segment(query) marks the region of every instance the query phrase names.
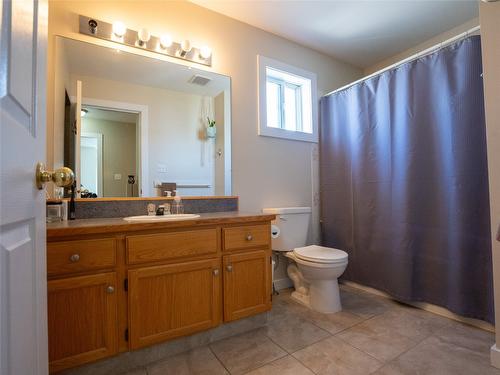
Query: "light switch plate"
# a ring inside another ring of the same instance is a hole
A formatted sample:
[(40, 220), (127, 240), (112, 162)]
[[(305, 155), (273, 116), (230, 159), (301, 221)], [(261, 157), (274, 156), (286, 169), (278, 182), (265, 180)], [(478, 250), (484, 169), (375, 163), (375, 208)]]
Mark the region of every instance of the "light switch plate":
[(120, 180), (122, 179), (122, 175), (120, 174), (114, 174), (114, 180)]
[(167, 166), (164, 164), (157, 164), (157, 173), (166, 173), (167, 171)]

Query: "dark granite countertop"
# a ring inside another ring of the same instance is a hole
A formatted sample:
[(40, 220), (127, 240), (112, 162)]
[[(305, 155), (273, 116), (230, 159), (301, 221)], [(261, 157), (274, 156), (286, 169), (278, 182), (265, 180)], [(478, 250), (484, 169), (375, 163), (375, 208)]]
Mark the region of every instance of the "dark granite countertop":
[(202, 225), (217, 224), (247, 223), (261, 221), (270, 221), (275, 219), (275, 214), (250, 213), (246, 213), (238, 211), (232, 211), (228, 212), (200, 213), (200, 217), (194, 219), (154, 222), (139, 222), (133, 223), (123, 220), (123, 218), (109, 218), (81, 219), (51, 223), (47, 223), (47, 239), (70, 236), (92, 234), (124, 232), (167, 228), (190, 227), (194, 227)]

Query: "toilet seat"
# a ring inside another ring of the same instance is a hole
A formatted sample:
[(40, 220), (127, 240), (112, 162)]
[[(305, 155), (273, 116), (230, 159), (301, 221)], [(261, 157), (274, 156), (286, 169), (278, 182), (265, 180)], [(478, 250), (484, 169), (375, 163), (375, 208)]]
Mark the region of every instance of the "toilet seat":
[(294, 249), (293, 253), (295, 257), (301, 260), (312, 263), (329, 264), (345, 263), (348, 259), (348, 254), (342, 250), (320, 246), (314, 245), (303, 247)]

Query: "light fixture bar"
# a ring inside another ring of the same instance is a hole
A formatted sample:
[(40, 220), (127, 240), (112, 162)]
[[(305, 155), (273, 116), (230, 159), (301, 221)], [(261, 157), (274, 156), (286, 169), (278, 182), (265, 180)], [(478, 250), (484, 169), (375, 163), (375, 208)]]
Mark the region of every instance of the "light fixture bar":
[[(124, 45), (133, 47), (192, 62), (208, 66), (212, 66), (212, 57), (211, 53), (207, 56), (206, 47), (199, 48), (191, 46), (189, 41), (185, 41), (181, 43), (172, 42), (170, 46), (165, 46), (165, 43), (161, 43), (161, 37), (150, 35), (149, 39), (145, 42), (139, 38), (139, 32), (127, 28), (123, 24), (119, 25), (125, 27), (125, 31), (121, 30), (119, 34), (123, 34), (123, 36), (117, 35), (113, 30), (113, 24), (84, 16), (80, 14), (79, 19), (79, 33)], [(191, 48), (186, 52), (182, 47), (186, 48), (187, 43)], [(144, 32), (141, 32), (141, 38), (144, 39)]]

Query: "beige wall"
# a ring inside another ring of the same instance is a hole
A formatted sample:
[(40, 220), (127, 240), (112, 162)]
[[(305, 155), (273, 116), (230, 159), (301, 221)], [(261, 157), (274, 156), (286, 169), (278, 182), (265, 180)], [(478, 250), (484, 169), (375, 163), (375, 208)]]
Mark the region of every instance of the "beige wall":
[[(261, 137), (257, 136), (257, 55), (261, 54), (316, 73), (318, 77), (318, 87), (320, 95), (361, 77), (361, 71), (320, 53), (277, 36), (187, 2), (147, 1), (50, 1), (49, 6), (49, 19), (48, 82), (53, 81), (54, 35), (60, 35), (110, 46), (107, 42), (78, 34), (78, 15), (83, 14), (108, 21), (121, 20), (130, 28), (137, 29), (147, 26), (153, 34), (170, 32), (175, 40), (188, 38), (198, 45), (206, 44), (211, 46), (213, 51), (213, 66), (210, 70), (231, 76), (232, 82), (232, 139), (233, 193), (240, 196), (240, 209), (255, 211), (267, 206), (281, 206), (312, 205), (312, 144), (308, 143)], [(53, 88), (48, 84), (48, 124), (52, 124)], [(49, 140), (48, 147), (48, 165), (53, 162), (52, 148)], [(157, 57), (159, 55), (143, 52), (148, 55)], [(164, 57), (170, 61), (180, 61)]]
[[(128, 182), (128, 175), (134, 174), (137, 179), (136, 158), (136, 124), (83, 117), (82, 122), (82, 133), (97, 133), (103, 135), (103, 196), (108, 197), (122, 197), (131, 196), (131, 190), (127, 192)], [(114, 174), (121, 174), (121, 180), (114, 180)], [(134, 196), (137, 196), (137, 183), (134, 188)]]
[(463, 24), (438, 35), (428, 40), (393, 56), (377, 63), (365, 69), (363, 74), (368, 75), (411, 56), (419, 52), (434, 46), (455, 36), (465, 32), (479, 25), (479, 18), (474, 18)]
[[(500, 108), (499, 104), (500, 94), (500, 2), (493, 3), (480, 3), (480, 15), (483, 63), (483, 75), (485, 94), (486, 124), (488, 155), (490, 195), (490, 207), (492, 231), (492, 239), (495, 305), (495, 321), (500, 323), (500, 242), (495, 240), (495, 235), (500, 222)], [(492, 362), (496, 367), (500, 367), (500, 351), (492, 349)], [(500, 346), (500, 330), (496, 330), (496, 344)]]
[(53, 145), (53, 162), (51, 165), (57, 168), (62, 167), (64, 163), (64, 132), (65, 110), (65, 93), (67, 92), (70, 97), (71, 95), (71, 79), (67, 64), (67, 60), (63, 53), (63, 49), (60, 47), (61, 39), (55, 41), (57, 44), (54, 60), (58, 70), (58, 75), (53, 79), (54, 95), (53, 94), (54, 103), (53, 120), (50, 125), (47, 123), (47, 129), (54, 127), (53, 138), (47, 137), (47, 143)]

